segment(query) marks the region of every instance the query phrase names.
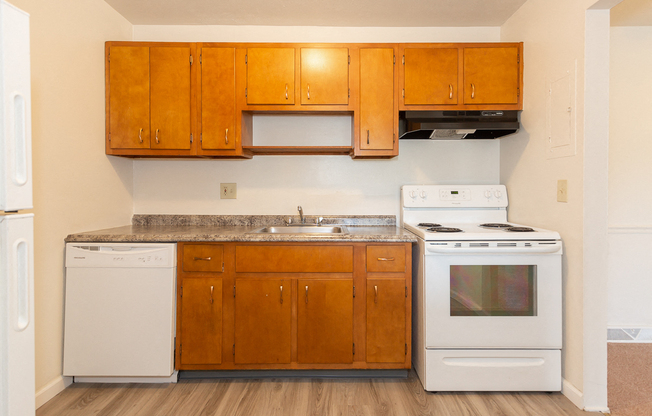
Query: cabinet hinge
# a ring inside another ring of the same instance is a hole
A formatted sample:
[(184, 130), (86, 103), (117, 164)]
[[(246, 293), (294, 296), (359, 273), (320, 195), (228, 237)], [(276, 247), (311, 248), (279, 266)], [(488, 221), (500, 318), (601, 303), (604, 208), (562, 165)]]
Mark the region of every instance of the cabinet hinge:
[(405, 296), (407, 299), (408, 295), (408, 289), (406, 285), (405, 290)]
[(181, 357), (182, 351), (182, 344), (180, 344), (179, 347), (179, 354)]
[(110, 62), (110, 52), (108, 55), (108, 62)]
[(348, 56), (348, 62), (349, 66), (351, 62), (351, 58), (349, 54)]
[(405, 57), (403, 54), (402, 60), (402, 64), (405, 65)]
[(203, 133), (200, 133), (200, 143), (204, 144), (203, 143)]
[(245, 64), (248, 64), (248, 55), (245, 55)]
[(520, 97), (520, 87), (517, 87), (517, 97)]
[(194, 64), (193, 63), (193, 58), (191, 54), (189, 60), (190, 61), (190, 65)]
[(222, 264), (222, 272), (224, 272), (224, 261)]
[(405, 355), (407, 355), (407, 342), (405, 345)]
[(393, 137), (393, 144), (397, 143), (396, 142), (396, 136), (394, 132)]
[(356, 289), (354, 285), (353, 287), (353, 295), (354, 299), (356, 295)]
[(348, 98), (350, 98), (350, 87), (348, 90)]
[(402, 97), (405, 98), (405, 91), (403, 88), (402, 93)]
[(235, 354), (235, 344), (233, 344), (232, 353), (234, 356)]
[(108, 138), (109, 141), (111, 141), (111, 133), (109, 133)]
[(246, 87), (245, 89), (245, 95), (246, 99), (248, 95), (248, 91)]
[(236, 293), (236, 287), (234, 284), (233, 289), (233, 296), (235, 299)]
[(202, 57), (201, 53), (199, 57), (200, 59), (200, 66), (202, 63)]
[(517, 63), (520, 63), (520, 53), (518, 53), (517, 56)]
[(190, 142), (192, 145), (193, 141), (193, 134), (191, 134), (190, 137)]
[(354, 356), (355, 354), (355, 343), (353, 343), (353, 347), (352, 350)]
[(181, 286), (180, 296), (182, 299), (183, 295), (183, 286)]
[(393, 56), (393, 64), (397, 63), (396, 62), (396, 58), (394, 54)]

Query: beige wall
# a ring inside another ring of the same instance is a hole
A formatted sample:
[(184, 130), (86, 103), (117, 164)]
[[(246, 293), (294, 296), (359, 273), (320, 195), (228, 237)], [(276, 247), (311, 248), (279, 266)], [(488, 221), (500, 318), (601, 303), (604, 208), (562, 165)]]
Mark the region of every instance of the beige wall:
[[(465, 141), (449, 142), (400, 141), (400, 156), (390, 160), (353, 160), (345, 156), (259, 156), (251, 160), (160, 161), (156, 160), (135, 160), (134, 165), (134, 209), (136, 213), (259, 214), (292, 214), (300, 204), (309, 215), (346, 214), (399, 214), (399, 186), (406, 184), (433, 183), (498, 183), (500, 141)], [(499, 41), (500, 28), (356, 28), (220, 26), (134, 26), (134, 40), (182, 41), (307, 42), (428, 42)], [(254, 118), (253, 144), (261, 142), (270, 144), (277, 140), (301, 140), (303, 145), (332, 143), (351, 143), (350, 122), (343, 118), (277, 116)], [(219, 200), (219, 183), (237, 182), (238, 199), (234, 200)]]
[(133, 210), (132, 195), (132, 161), (125, 159), (110, 158), (104, 155), (104, 42), (109, 39), (128, 40), (132, 35), (132, 26), (102, 0), (9, 0), (15, 5), (31, 14), (31, 51), (33, 159), (35, 230), (35, 285), (36, 383), (37, 392), (54, 383), (61, 382), (62, 366), (64, 270), (63, 266), (64, 238), (70, 233), (125, 224), (129, 222)]
[(633, 27), (611, 27), (610, 87), (609, 200), (609, 244), (608, 325), (614, 327), (652, 327), (652, 306), (649, 301), (649, 295), (652, 291), (652, 280), (649, 272), (652, 268), (652, 258), (649, 254), (652, 250), (652, 165), (649, 158), (652, 152), (652, 75), (650, 71), (652, 64), (652, 27), (648, 26)]
[[(522, 130), (516, 135), (501, 140), (501, 182), (506, 184), (510, 197), (509, 215), (511, 220), (553, 229), (559, 232), (564, 242), (563, 270), (564, 316), (563, 378), (581, 392), (583, 388), (583, 169), (583, 110), (585, 10), (593, 1), (543, 0), (529, 0), (502, 26), (501, 41), (524, 41), (525, 74), (524, 79), (524, 110), (522, 114)], [(574, 76), (576, 155), (549, 159), (547, 145), (547, 83), (562, 76), (567, 72)], [(556, 186), (559, 179), (568, 180), (568, 203), (561, 203), (556, 201)]]

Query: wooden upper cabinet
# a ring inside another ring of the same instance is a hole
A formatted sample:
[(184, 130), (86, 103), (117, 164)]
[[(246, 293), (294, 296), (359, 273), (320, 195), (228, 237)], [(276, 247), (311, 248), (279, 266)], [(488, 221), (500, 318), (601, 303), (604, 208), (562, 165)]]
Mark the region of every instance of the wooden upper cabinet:
[(235, 48), (211, 48), (203, 47), (201, 53), (201, 148), (209, 150), (236, 149), (236, 134), (235, 83)]
[(121, 47), (112, 46), (109, 50), (109, 108), (107, 113), (110, 142), (110, 147), (114, 149), (146, 149), (150, 147), (150, 68), (149, 64), (150, 56), (150, 51), (148, 47)]
[(382, 279), (367, 279), (366, 301), (366, 358), (367, 362), (381, 363), (404, 362), (406, 358), (406, 307), (407, 295), (406, 280), (402, 278), (390, 279), (384, 278)]
[(180, 310), (181, 340), (181, 364), (193, 365), (198, 364), (220, 364), (222, 360), (222, 278), (182, 278), (182, 293), (179, 299), (181, 306)]
[(464, 104), (518, 104), (520, 92), (520, 59), (519, 47), (464, 47)]
[(191, 123), (190, 117), (191, 111), (191, 51), (189, 47), (150, 47), (150, 66), (151, 88), (150, 97), (151, 119), (151, 139), (150, 143), (152, 149), (190, 149)]
[(235, 332), (234, 363), (239, 364), (256, 364), (291, 363), (292, 291), (289, 279), (236, 279), (235, 288)]
[(275, 48), (247, 48), (247, 96), (246, 101), (248, 105), (265, 104), (294, 104), (295, 60), (295, 48)]
[(301, 105), (318, 104), (332, 104), (347, 105), (349, 98), (349, 48), (300, 48), (301, 64), (300, 70), (301, 80)]
[(406, 48), (404, 52), (405, 65), (404, 104), (409, 105), (435, 105), (458, 104), (458, 48)]
[(298, 363), (353, 363), (353, 283), (351, 279), (340, 280), (336, 279), (298, 279), (297, 339), (298, 357)]
[(359, 148), (363, 150), (387, 150), (390, 155), (394, 154), (396, 144), (395, 135), (395, 120), (394, 101), (395, 97), (394, 86), (394, 50), (390, 48), (365, 48), (360, 50), (360, 119)]

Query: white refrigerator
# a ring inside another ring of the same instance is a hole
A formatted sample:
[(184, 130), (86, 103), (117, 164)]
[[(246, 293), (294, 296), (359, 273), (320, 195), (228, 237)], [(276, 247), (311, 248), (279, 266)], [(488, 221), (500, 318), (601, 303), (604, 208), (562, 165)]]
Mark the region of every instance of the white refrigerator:
[(0, 0), (0, 310), (0, 416), (33, 416), (35, 412), (34, 315), (33, 246), (33, 214), (20, 212), (32, 208), (31, 131), (31, 109), (29, 31), (29, 15), (3, 0)]

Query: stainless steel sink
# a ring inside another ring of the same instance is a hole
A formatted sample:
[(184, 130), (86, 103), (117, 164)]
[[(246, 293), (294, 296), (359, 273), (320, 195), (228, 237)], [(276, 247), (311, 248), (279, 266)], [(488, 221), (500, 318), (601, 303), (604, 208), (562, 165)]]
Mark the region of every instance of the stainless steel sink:
[(253, 231), (250, 233), (263, 234), (286, 234), (321, 235), (348, 234), (348, 230), (342, 226), (322, 226), (300, 225), (292, 225), (290, 226), (282, 226), (264, 227)]

